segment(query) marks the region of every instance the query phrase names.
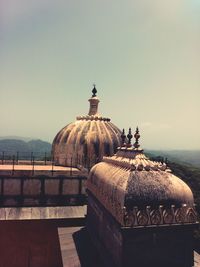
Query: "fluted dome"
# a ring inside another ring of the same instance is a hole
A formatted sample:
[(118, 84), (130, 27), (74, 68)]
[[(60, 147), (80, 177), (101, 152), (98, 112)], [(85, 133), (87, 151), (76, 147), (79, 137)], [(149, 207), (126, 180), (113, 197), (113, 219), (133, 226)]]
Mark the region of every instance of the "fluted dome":
[[(139, 148), (138, 138), (140, 137), (138, 128), (135, 135), (136, 141), (133, 147), (130, 142), (132, 136), (130, 130), (128, 136), (129, 142), (122, 147), (120, 147), (115, 155), (111, 157), (104, 157), (102, 162), (98, 163), (91, 169), (88, 181), (88, 191), (93, 194), (116, 219), (120, 223), (125, 225), (133, 223), (137, 223), (141, 214), (137, 212), (142, 211), (146, 214), (143, 218), (143, 223), (145, 218), (147, 223), (153, 223), (150, 219), (151, 214), (154, 214), (152, 220), (155, 219), (155, 208), (157, 213), (156, 218), (163, 222), (164, 218), (163, 216), (166, 215), (169, 223), (169, 218), (171, 218), (171, 222), (175, 222), (176, 212), (180, 218), (180, 211), (183, 216), (181, 220), (189, 222), (195, 218), (195, 211), (193, 207), (194, 202), (192, 193), (189, 187), (180, 179), (171, 173), (170, 169), (163, 163), (152, 161), (143, 154), (143, 150)], [(170, 213), (165, 213), (167, 209)], [(164, 207), (165, 211), (161, 211)]]
[(54, 158), (55, 163), (59, 165), (68, 166), (83, 166), (87, 168), (92, 166), (96, 163), (102, 160), (103, 156), (109, 156), (115, 153), (117, 148), (120, 144), (120, 139), (121, 131), (112, 123), (109, 118), (102, 117), (98, 112), (98, 108), (99, 100), (96, 95), (97, 91), (94, 85), (93, 92), (93, 96), (89, 99), (90, 107), (88, 115), (84, 116), (78, 116), (75, 122), (69, 124), (62, 129), (58, 133), (54, 139), (52, 146), (52, 154)]

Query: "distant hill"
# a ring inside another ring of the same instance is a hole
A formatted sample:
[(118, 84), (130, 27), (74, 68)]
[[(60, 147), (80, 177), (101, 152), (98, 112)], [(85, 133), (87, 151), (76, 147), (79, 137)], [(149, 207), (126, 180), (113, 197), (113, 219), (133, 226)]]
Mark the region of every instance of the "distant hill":
[(145, 150), (150, 157), (156, 156), (160, 156), (168, 159), (168, 160), (176, 162), (181, 163), (188, 165), (192, 165), (200, 168), (200, 150)]
[(44, 157), (46, 152), (47, 156), (50, 155), (51, 151), (51, 144), (47, 142), (37, 139), (39, 140), (33, 140), (26, 142), (22, 140), (14, 139), (3, 139), (1, 140), (0, 141), (0, 156), (1, 158), (4, 150), (4, 154), (5, 158), (9, 158), (14, 155), (16, 156), (18, 151), (19, 160), (20, 159), (28, 159), (32, 156), (31, 155), (32, 152), (36, 160)]
[(15, 136), (0, 136), (0, 140), (10, 139), (17, 140), (21, 140), (27, 142), (33, 140), (33, 138), (29, 137)]
[(26, 143), (28, 144), (30, 150), (34, 152), (34, 151), (39, 152), (50, 152), (51, 150), (51, 144), (49, 142), (43, 141), (39, 139), (37, 140), (32, 140)]

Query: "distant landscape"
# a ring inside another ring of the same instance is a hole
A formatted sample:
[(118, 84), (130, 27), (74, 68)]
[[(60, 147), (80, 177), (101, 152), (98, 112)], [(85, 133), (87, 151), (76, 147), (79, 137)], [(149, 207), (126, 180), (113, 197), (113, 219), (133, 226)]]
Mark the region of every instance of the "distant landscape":
[(171, 161), (173, 161), (181, 163), (195, 166), (200, 168), (200, 150), (148, 150), (147, 148), (146, 153), (152, 156), (160, 156), (168, 159)]
[[(0, 137), (0, 157), (1, 157), (3, 150), (5, 155), (16, 155), (17, 152), (19, 152), (19, 157), (23, 157), (24, 158), (25, 156), (29, 157), (32, 151), (34, 153), (36, 158), (42, 156), (46, 152), (49, 156), (51, 152), (51, 143), (37, 139), (31, 140), (31, 138), (26, 137), (10, 136), (4, 137)], [(145, 149), (146, 154), (150, 157), (157, 157), (159, 156), (169, 160), (173, 162), (182, 163), (185, 165), (192, 166), (200, 168), (200, 150), (151, 150)]]
[(18, 157), (18, 159), (30, 159), (32, 155), (33, 156), (34, 156), (36, 160), (42, 159), (46, 156), (50, 156), (51, 152), (51, 144), (47, 142), (40, 140), (41, 139), (36, 140), (32, 140), (26, 141), (18, 139), (11, 139), (9, 138), (5, 139), (1, 139), (0, 137), (0, 160), (1, 160), (3, 156), (5, 159), (14, 156)]

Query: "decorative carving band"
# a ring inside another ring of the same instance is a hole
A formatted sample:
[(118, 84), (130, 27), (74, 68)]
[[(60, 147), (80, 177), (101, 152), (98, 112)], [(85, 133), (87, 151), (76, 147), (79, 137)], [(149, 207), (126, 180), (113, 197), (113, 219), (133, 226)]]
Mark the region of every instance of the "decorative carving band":
[(77, 116), (77, 118), (75, 119), (80, 120), (93, 120), (98, 121), (96, 120), (104, 121), (108, 121), (108, 123), (111, 119), (110, 118), (106, 118), (101, 116), (95, 115), (88, 115), (84, 116)]
[(123, 222), (124, 226), (131, 227), (143, 226), (158, 225), (180, 224), (195, 223), (197, 222), (198, 218), (197, 219), (197, 214), (195, 208), (195, 206), (189, 206), (185, 204), (180, 207), (176, 207), (172, 204), (170, 208), (165, 208), (161, 206), (160, 205), (158, 209), (153, 209), (149, 206), (148, 205), (145, 209), (139, 210), (138, 207), (134, 207), (133, 210), (128, 211), (124, 208), (124, 220)]

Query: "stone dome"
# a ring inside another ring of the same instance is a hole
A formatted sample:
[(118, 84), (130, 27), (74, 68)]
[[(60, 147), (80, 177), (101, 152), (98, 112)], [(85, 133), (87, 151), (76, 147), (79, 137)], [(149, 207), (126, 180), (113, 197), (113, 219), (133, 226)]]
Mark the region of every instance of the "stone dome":
[(93, 95), (88, 101), (90, 102), (90, 107), (88, 115), (84, 116), (78, 116), (75, 122), (69, 124), (59, 131), (54, 140), (52, 146), (52, 155), (54, 159), (55, 164), (59, 165), (76, 167), (81, 166), (88, 168), (92, 166), (96, 163), (102, 160), (103, 156), (110, 156), (116, 153), (117, 147), (120, 146), (121, 138), (121, 131), (111, 122), (110, 118), (106, 118), (101, 116), (98, 112), (98, 108), (99, 100), (96, 95), (97, 91), (95, 85), (92, 91)]
[[(167, 216), (168, 222), (175, 222), (176, 212), (178, 216), (183, 215), (182, 220), (189, 222), (196, 219), (195, 214), (193, 195), (186, 183), (171, 173), (171, 170), (163, 163), (152, 161), (144, 155), (143, 151), (140, 147), (138, 140), (140, 138), (138, 127), (135, 134), (136, 141), (132, 147), (131, 142), (132, 135), (130, 129), (127, 137), (129, 141), (121, 147), (119, 147), (117, 153), (111, 157), (104, 157), (102, 161), (96, 165), (91, 169), (87, 183), (88, 193), (92, 193), (98, 200), (116, 219), (119, 223), (123, 224), (132, 223), (137, 221), (141, 218), (135, 218), (141, 215), (138, 211), (147, 214), (142, 217), (144, 222), (146, 217), (146, 221), (150, 222), (149, 218), (153, 212), (154, 219), (159, 217), (163, 221), (164, 214)], [(188, 217), (183, 217), (187, 215)]]

